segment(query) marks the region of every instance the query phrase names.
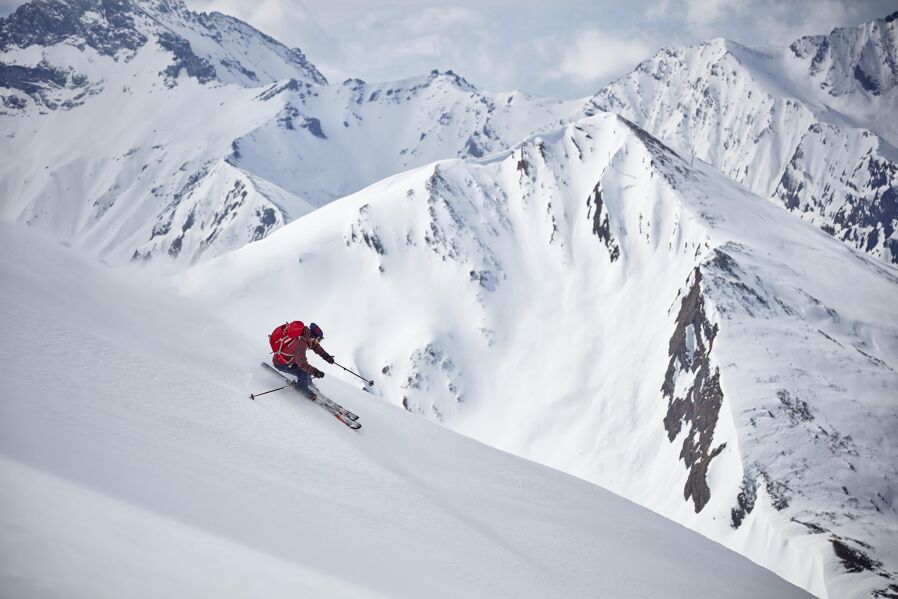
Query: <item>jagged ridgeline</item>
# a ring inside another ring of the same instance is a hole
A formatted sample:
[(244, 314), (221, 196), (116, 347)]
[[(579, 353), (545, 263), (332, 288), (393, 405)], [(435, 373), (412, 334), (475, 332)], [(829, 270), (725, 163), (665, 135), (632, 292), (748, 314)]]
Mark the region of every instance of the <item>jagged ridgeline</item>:
[[(313, 209), (397, 172), (449, 157), (480, 157), (507, 148), (528, 136), (606, 109), (623, 115), (686, 155), (693, 155), (852, 246), (893, 264), (898, 258), (898, 177), (893, 148), (898, 146), (896, 87), (895, 15), (824, 35), (801, 38), (780, 52), (760, 51), (721, 39), (694, 47), (667, 49), (585, 101), (560, 102), (533, 98), (518, 92), (503, 94), (484, 92), (452, 72), (375, 85), (354, 78), (332, 86), (299, 49), (287, 47), (238, 20), (216, 13), (194, 13), (176, 0), (51, 1), (25, 3), (0, 23), (0, 115), (9, 141), (44, 159), (25, 181), (17, 174), (29, 169), (14, 152), (0, 176), (11, 192), (4, 215), (48, 229), (111, 260), (144, 260), (166, 255), (185, 265), (253, 241)], [(71, 164), (94, 173), (89, 189), (71, 195)], [(153, 112), (146, 104), (167, 107), (151, 128), (134, 127)], [(790, 81), (789, 94), (770, 81)], [(53, 123), (36, 129), (31, 119)], [(86, 126), (98, 117), (106, 127)], [(113, 237), (97, 231), (115, 229)]]
[[(0, 179), (10, 192), (3, 200), (2, 216), (49, 230), (57, 237), (97, 253), (111, 261), (173, 259), (178, 268), (252, 242), (316, 208), (397, 172), (447, 157), (483, 156), (509, 147), (534, 132), (570, 119), (581, 104), (538, 99), (520, 93), (486, 94), (450, 70), (394, 83), (370, 84), (354, 78), (332, 86), (298, 48), (289, 48), (238, 20), (216, 13), (194, 13), (177, 0), (40, 1), (25, 4), (0, 22), (0, 95), (5, 144), (29, 150), (13, 152), (0, 168)], [(30, 157), (41, 156), (39, 166)]]
[(816, 225), (848, 245), (898, 265), (898, 124), (898, 12), (856, 27), (838, 28), (828, 34), (803, 37), (781, 50), (757, 50), (722, 38), (691, 47), (664, 49), (619, 80), (601, 90), (587, 102), (585, 114), (607, 109), (621, 114), (684, 153), (710, 163), (730, 177)]

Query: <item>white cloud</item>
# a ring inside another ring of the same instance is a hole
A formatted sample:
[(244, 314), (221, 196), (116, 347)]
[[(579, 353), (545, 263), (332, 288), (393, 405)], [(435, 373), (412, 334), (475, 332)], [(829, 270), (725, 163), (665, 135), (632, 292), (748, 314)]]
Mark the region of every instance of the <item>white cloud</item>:
[(684, 4), (686, 21), (699, 27), (718, 22), (724, 19), (731, 19), (738, 16), (741, 11), (748, 5), (740, 0), (685, 0)]
[(548, 74), (551, 79), (567, 79), (580, 84), (600, 85), (630, 70), (637, 64), (651, 55), (654, 49), (651, 44), (637, 37), (595, 29), (589, 29), (578, 33), (560, 49), (560, 53), (557, 72)]

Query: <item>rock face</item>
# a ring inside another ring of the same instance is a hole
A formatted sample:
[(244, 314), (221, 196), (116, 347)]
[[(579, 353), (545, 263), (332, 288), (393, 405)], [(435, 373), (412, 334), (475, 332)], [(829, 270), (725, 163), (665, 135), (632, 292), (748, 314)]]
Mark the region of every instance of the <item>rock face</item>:
[(782, 50), (758, 50), (720, 39), (689, 48), (664, 49), (626, 76), (599, 91), (587, 104), (586, 114), (605, 109), (621, 114), (682, 152), (712, 164), (733, 179), (812, 222), (830, 234), (889, 263), (898, 264), (898, 215), (896, 211), (898, 126), (894, 117), (898, 112), (898, 30), (895, 14), (857, 27), (836, 29), (831, 34), (802, 38)]
[(141, 31), (134, 18), (139, 15), (138, 5), (130, 0), (73, 0), (66, 2), (59, 0), (36, 0), (20, 6), (8, 17), (0, 21), (0, 51), (6, 52), (13, 48), (25, 48), (34, 45), (47, 47), (66, 42), (73, 43), (79, 48), (90, 47), (100, 54), (111, 57), (130, 56), (149, 40)]
[[(701, 269), (696, 267), (690, 278), (689, 290), (682, 302), (669, 348), (670, 360), (661, 390), (668, 403), (668, 412), (663, 421), (670, 441), (674, 442), (683, 430), (684, 425), (688, 426), (680, 454), (689, 471), (684, 491), (684, 498), (693, 502), (696, 514), (709, 502), (711, 491), (706, 479), (710, 463), (726, 446), (725, 442), (712, 448), (714, 435), (723, 399), (719, 368), (712, 365), (710, 356), (718, 329), (717, 325), (709, 322), (704, 306), (704, 298), (701, 291)], [(718, 250), (718, 256), (727, 256)]]

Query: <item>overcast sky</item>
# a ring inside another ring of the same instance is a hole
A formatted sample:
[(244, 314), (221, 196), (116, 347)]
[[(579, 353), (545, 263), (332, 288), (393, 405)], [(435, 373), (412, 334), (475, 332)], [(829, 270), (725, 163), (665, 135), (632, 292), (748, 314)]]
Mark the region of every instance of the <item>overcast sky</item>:
[[(445, 0), (185, 0), (196, 11), (219, 11), (239, 18), (288, 45), (299, 47), (332, 83), (354, 76), (370, 81), (384, 81), (424, 74), (434, 68), (453, 70), (481, 88), (493, 91), (520, 89), (538, 95), (567, 99), (588, 96), (664, 46), (691, 44), (721, 36), (750, 45), (785, 45), (801, 35), (829, 32), (833, 27), (853, 25), (898, 11), (897, 0)], [(21, 1), (0, 0), (0, 13), (9, 14)]]

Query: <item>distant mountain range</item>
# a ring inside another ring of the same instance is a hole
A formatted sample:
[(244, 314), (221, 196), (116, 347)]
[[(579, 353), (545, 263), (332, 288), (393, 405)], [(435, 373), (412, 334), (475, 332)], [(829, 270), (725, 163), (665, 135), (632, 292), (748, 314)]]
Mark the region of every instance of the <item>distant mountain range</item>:
[(589, 102), (586, 114), (605, 109), (625, 116), (687, 156), (706, 161), (748, 188), (797, 214), (850, 245), (893, 264), (898, 263), (898, 75), (898, 12), (854, 28), (839, 28), (826, 35), (801, 38), (785, 49), (759, 50), (721, 39), (686, 48), (666, 49), (639, 65), (634, 71), (598, 92)]
[(324, 204), (398, 172), (447, 157), (477, 157), (504, 149), (528, 136), (606, 109), (622, 114), (684, 155), (707, 161), (738, 182), (807, 219), (849, 244), (891, 263), (898, 261), (898, 177), (896, 173), (897, 115), (895, 15), (854, 28), (799, 40), (783, 51), (758, 51), (721, 39), (690, 48), (664, 50), (588, 100), (564, 102), (535, 98), (522, 93), (485, 93), (450, 71), (392, 83), (371, 84), (352, 79), (332, 86), (298, 49), (290, 49), (240, 21), (217, 13), (195, 14), (177, 0), (41, 1), (26, 4), (0, 23), (0, 116), (7, 143), (0, 178), (8, 192), (1, 215), (45, 228), (112, 261), (166, 255), (186, 264), (239, 247)]

